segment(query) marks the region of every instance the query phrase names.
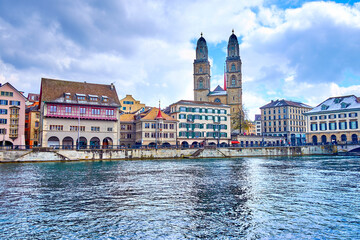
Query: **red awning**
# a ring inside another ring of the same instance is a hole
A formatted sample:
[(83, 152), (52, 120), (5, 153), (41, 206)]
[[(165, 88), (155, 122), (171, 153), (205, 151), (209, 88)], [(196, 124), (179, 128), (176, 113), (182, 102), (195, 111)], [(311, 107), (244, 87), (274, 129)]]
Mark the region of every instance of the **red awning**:
[(239, 144), (241, 142), (237, 141), (231, 141), (231, 144)]

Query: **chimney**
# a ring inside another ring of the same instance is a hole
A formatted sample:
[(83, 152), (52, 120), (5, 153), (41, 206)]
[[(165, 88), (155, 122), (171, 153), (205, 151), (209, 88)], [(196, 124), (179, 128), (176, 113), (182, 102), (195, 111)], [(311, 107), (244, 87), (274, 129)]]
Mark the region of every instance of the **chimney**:
[(114, 90), (114, 84), (112, 82), (110, 86), (111, 90)]

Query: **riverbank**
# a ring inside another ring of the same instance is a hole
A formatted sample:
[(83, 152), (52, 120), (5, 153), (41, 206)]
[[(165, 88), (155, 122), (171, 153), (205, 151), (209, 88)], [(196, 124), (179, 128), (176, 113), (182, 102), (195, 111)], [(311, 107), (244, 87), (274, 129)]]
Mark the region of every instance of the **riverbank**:
[(316, 155), (332, 155), (337, 153), (337, 147), (333, 145), (328, 145), (324, 146), (310, 146), (288, 147), (262, 147), (240, 148), (218, 148), (184, 149), (107, 149), (85, 150), (71, 150), (49, 149), (17, 150), (8, 150), (0, 152), (0, 162), (4, 163), (9, 162), (32, 162), (55, 161), (68, 161), (91, 160), (124, 160), (137, 159), (141, 160), (154, 159), (164, 159), (199, 158), (225, 158), (240, 157), (271, 156), (293, 156)]

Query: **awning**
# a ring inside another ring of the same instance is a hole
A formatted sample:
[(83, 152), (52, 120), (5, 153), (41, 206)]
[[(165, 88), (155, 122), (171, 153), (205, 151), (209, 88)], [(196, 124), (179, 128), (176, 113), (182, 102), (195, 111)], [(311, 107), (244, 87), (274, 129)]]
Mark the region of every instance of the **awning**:
[(231, 144), (239, 144), (241, 142), (237, 141), (231, 141)]

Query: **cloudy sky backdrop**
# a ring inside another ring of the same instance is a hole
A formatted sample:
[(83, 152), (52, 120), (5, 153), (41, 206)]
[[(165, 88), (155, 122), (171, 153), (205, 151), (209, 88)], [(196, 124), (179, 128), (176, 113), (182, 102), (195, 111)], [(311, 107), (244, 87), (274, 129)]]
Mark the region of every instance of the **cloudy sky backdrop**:
[(212, 87), (223, 83), (223, 69), (226, 56), (227, 42), (233, 28), (239, 38), (241, 59), (243, 63), (243, 101), (251, 119), (259, 112), (258, 108), (273, 99), (286, 99), (303, 102), (314, 106), (331, 96), (353, 94), (360, 96), (360, 4), (353, 1), (304, 1), (276, 0), (268, 1), (254, 0), (250, 1), (244, 0), (162, 0), (157, 1), (143, 0), (120, 1), (84, 0), (35, 0), (0, 0), (0, 83), (9, 82), (26, 93), (39, 91), (41, 77), (109, 84), (115, 83), (120, 99), (128, 93), (150, 106), (156, 106), (160, 99), (163, 107), (181, 99), (193, 99), (193, 61), (195, 57), (196, 42), (202, 31), (208, 44), (212, 71)]

